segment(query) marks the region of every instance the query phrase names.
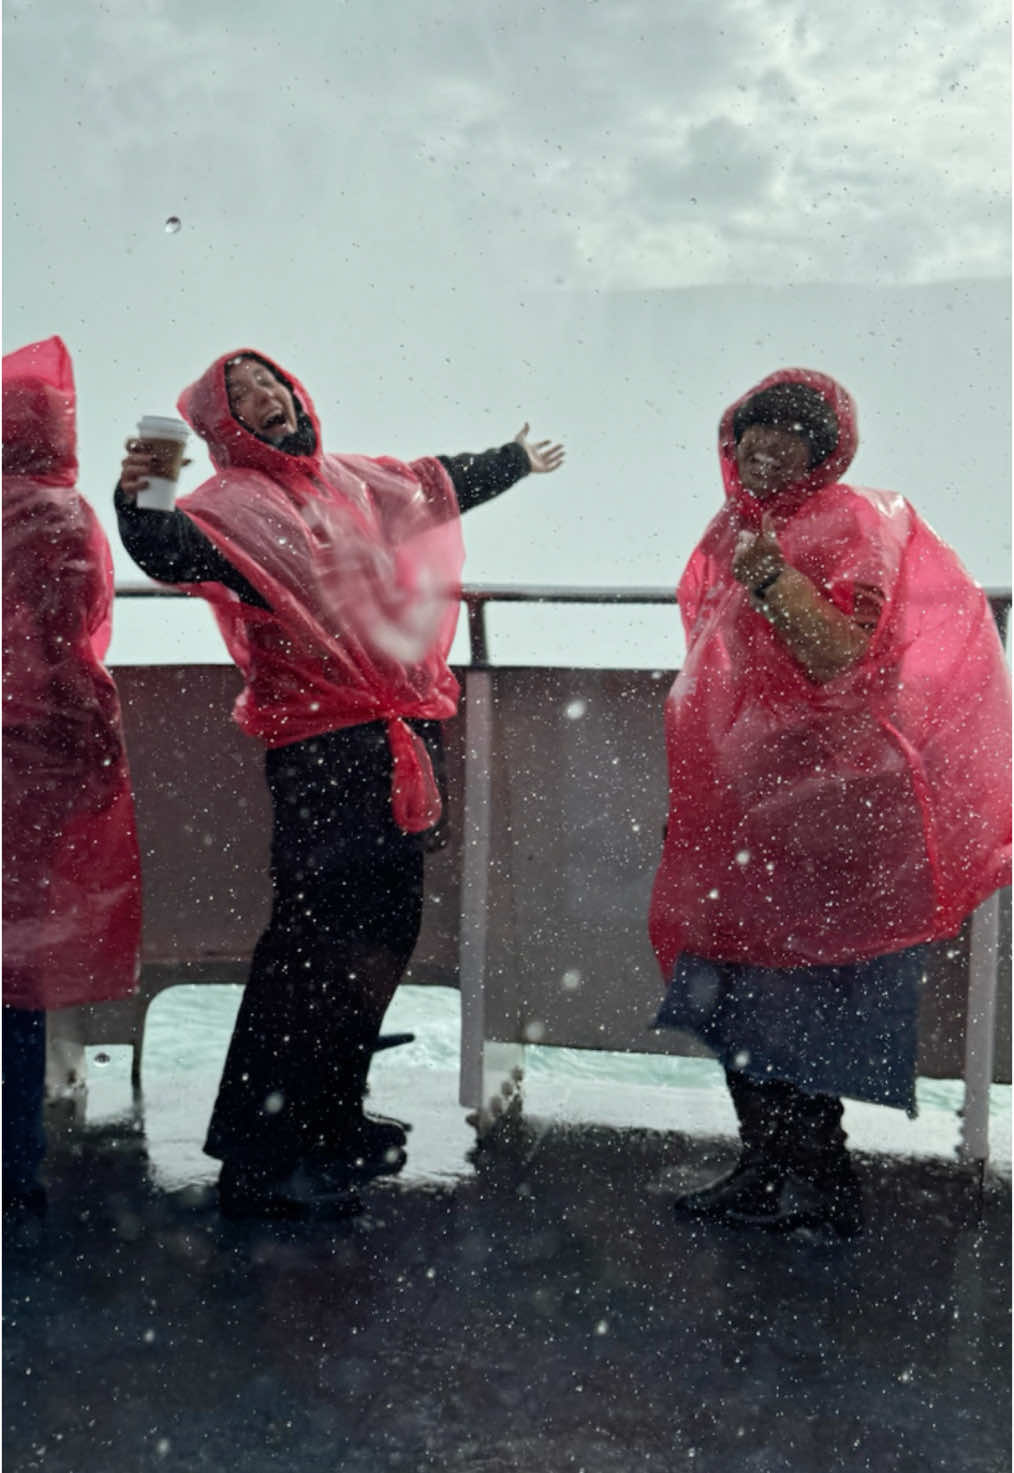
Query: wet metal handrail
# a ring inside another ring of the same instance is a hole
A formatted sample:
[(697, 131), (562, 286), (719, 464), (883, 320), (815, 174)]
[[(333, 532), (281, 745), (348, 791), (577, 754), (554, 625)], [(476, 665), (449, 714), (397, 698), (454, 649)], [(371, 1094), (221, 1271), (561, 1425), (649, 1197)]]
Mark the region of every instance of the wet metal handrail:
[[(673, 587), (609, 587), (502, 585), (466, 585), (461, 587), (461, 601), (465, 606), (468, 620), (470, 663), (474, 668), (485, 668), (491, 665), (485, 609), (491, 604), (574, 604), (610, 606), (674, 605), (675, 593)], [(987, 587), (986, 592), (1002, 642), (1006, 645), (1012, 595), (1010, 589)], [(116, 589), (117, 598), (183, 598), (188, 596), (174, 588), (153, 584), (127, 584)]]

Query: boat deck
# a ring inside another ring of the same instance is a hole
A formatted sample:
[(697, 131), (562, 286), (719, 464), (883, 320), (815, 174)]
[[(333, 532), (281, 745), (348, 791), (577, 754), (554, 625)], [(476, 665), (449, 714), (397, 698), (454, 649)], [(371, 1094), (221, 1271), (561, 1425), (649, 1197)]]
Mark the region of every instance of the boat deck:
[(870, 1227), (854, 1245), (799, 1241), (678, 1221), (671, 1209), (673, 1191), (732, 1158), (733, 1142), (642, 1130), (518, 1123), (468, 1161), (461, 1110), (423, 1128), (403, 1176), (369, 1188), (365, 1215), (340, 1225), (267, 1226), (221, 1220), (208, 1176), (181, 1185), (153, 1167), (145, 1130), (129, 1116), (53, 1134), (47, 1169), (51, 1202), (45, 1226), (8, 1243), (5, 1258), (5, 1466), (15, 1473), (140, 1473), (144, 1470), (445, 1473), (629, 1473), (636, 1468), (714, 1473), (995, 1473), (1010, 1466), (1010, 1184), (938, 1161), (859, 1156)]

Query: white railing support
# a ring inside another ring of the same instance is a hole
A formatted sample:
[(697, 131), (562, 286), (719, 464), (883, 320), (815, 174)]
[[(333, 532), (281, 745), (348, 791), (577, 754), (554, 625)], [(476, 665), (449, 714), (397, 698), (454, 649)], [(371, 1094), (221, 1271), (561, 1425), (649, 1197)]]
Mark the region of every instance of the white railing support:
[(999, 948), (999, 894), (995, 893), (980, 905), (972, 915), (969, 957), (969, 976), (965, 1044), (964, 1099), (959, 1156), (963, 1161), (985, 1164), (988, 1159), (989, 1139), (989, 1102), (994, 1060), (998, 952)]
[(464, 1108), (481, 1110), (482, 1102), (487, 945), (488, 881), (491, 852), (491, 811), (492, 677), (488, 671), (469, 670), (465, 677), (466, 705), (462, 875), (460, 909), (459, 969), (461, 1000), (461, 1036), (459, 1099)]

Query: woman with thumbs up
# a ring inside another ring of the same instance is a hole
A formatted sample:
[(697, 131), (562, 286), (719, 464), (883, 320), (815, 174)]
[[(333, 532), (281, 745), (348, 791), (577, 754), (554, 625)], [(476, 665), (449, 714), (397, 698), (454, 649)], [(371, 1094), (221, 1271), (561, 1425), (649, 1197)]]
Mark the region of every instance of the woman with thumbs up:
[(915, 1111), (917, 1016), (926, 942), (955, 936), (965, 916), (1010, 878), (1010, 683), (987, 599), (956, 558), (901, 496), (842, 483), (857, 444), (855, 404), (836, 381), (807, 369), (776, 372), (728, 408), (721, 421), (718, 442), (727, 500), (691, 557), (677, 592), (689, 651), (666, 704), (671, 810), (652, 899), (650, 931), (668, 991), (657, 1022), (701, 1037), (722, 1061), (740, 1126), (742, 1157), (730, 1177), (678, 1199), (682, 1212), (786, 1231), (806, 1226), (852, 1238), (863, 1226), (862, 1201), (842, 1131), (842, 1095)]

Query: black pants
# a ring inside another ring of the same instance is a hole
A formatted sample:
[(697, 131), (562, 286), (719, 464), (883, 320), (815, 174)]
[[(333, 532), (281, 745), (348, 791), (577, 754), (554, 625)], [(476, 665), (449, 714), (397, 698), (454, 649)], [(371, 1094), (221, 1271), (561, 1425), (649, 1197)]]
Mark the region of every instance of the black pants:
[(841, 1099), (833, 1096), (807, 1093), (788, 1081), (777, 1080), (755, 1081), (740, 1071), (727, 1069), (726, 1078), (739, 1123), (744, 1154), (808, 1177), (819, 1177), (836, 1169), (844, 1159), (846, 1136), (842, 1127), (843, 1107)]
[(423, 895), (423, 852), (419, 837), (404, 834), (392, 821), (390, 796), (391, 758), (384, 724), (371, 722), (267, 752), (266, 768), (273, 809), (271, 869), (274, 897), (270, 923), (258, 942), (204, 1147), (208, 1154), (242, 1167), (283, 1175), (312, 1154), (338, 1151), (360, 1112), (371, 1057), (385, 1012), (411, 956), (420, 929)]
[(45, 1152), (43, 1117), (46, 1053), (46, 1016), (44, 1011), (16, 1008), (4, 1003), (2, 1037), (3, 1181), (5, 1195), (23, 1193), (32, 1189)]

